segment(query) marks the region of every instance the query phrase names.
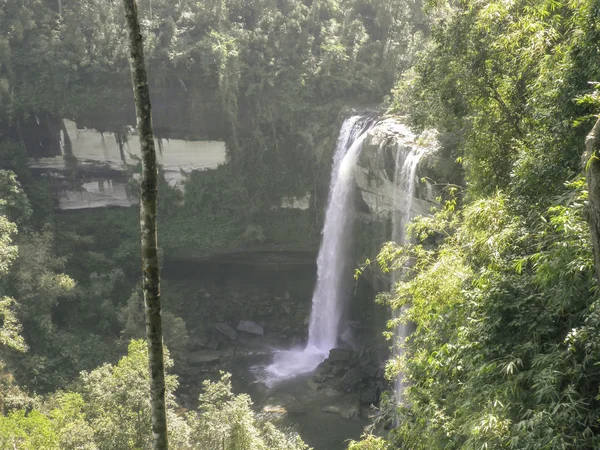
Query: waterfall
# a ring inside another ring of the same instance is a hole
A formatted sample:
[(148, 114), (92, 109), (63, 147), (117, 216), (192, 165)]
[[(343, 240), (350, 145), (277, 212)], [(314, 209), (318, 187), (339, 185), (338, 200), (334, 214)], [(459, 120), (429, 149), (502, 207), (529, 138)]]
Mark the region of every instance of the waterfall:
[[(392, 214), (392, 240), (399, 245), (407, 243), (406, 226), (411, 218), (411, 211), (414, 195), (416, 170), (420, 160), (425, 152), (425, 148), (420, 146), (412, 147), (406, 147), (398, 146), (395, 163), (394, 188), (394, 208)], [(394, 356), (398, 357), (402, 356), (403, 350), (402, 346), (406, 338), (413, 332), (412, 324), (400, 323), (394, 331)], [(394, 383), (394, 389), (397, 403), (402, 403), (403, 391), (406, 384), (402, 379), (402, 374), (399, 374)], [(392, 273), (392, 287), (401, 279), (405, 271), (401, 269)], [(395, 312), (396, 318), (399, 313)]]
[(372, 120), (365, 117), (353, 116), (343, 123), (334, 154), (326, 213), (321, 245), (317, 260), (317, 281), (313, 295), (308, 342), (304, 349), (292, 350), (277, 353), (272, 364), (266, 369), (271, 378), (280, 379), (313, 371), (327, 356), (330, 350), (336, 346), (346, 293), (345, 288), (349, 282), (348, 271), (348, 253), (354, 216), (353, 197), (355, 184), (354, 168), (367, 132), (372, 125)]

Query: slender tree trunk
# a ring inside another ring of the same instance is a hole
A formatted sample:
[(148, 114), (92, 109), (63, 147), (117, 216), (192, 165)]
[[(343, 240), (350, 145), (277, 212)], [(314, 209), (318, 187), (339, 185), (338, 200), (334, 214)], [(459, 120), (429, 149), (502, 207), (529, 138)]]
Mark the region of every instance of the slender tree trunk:
[(598, 283), (600, 283), (600, 158), (600, 118), (596, 123), (586, 139), (586, 151), (584, 159), (584, 164), (586, 164), (586, 175), (588, 186), (588, 198), (589, 204), (587, 212), (587, 220), (589, 224), (592, 237), (595, 268)]
[(145, 305), (146, 329), (149, 353), (150, 387), (152, 416), (153, 450), (168, 450), (165, 398), (165, 382), (163, 352), (163, 343), (160, 298), (156, 224), (157, 196), (157, 166), (151, 115), (151, 105), (144, 59), (142, 34), (140, 28), (136, 0), (123, 0), (129, 35), (132, 77), (137, 117), (137, 128), (141, 147), (142, 161), (142, 171), (140, 213), (143, 283), (143, 289)]

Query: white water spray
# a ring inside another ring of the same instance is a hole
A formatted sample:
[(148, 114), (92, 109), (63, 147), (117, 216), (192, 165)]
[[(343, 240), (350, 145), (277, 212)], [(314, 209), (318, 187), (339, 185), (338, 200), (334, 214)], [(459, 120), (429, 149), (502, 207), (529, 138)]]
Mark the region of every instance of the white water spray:
[(328, 355), (330, 350), (336, 346), (345, 297), (344, 285), (348, 277), (348, 255), (354, 215), (353, 198), (355, 184), (354, 170), (367, 130), (371, 124), (369, 120), (354, 115), (343, 123), (336, 146), (333, 163), (329, 194), (321, 245), (317, 261), (317, 283), (313, 294), (308, 343), (304, 349), (291, 350), (277, 353), (272, 364), (266, 369), (271, 380), (283, 379), (313, 371)]

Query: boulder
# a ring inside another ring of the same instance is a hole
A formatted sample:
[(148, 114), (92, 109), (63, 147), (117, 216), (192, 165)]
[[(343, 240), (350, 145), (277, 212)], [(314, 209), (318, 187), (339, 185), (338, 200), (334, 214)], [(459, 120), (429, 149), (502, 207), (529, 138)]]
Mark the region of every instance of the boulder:
[(255, 400), (258, 398), (264, 399), (268, 397), (269, 392), (269, 388), (265, 383), (258, 381), (253, 381), (248, 387), (249, 393), (251, 393), (251, 397)]
[(337, 385), (337, 387), (345, 392), (351, 392), (356, 390), (359, 386), (365, 377), (365, 375), (359, 367), (355, 367), (348, 370), (348, 371), (339, 382)]
[(323, 394), (327, 397), (338, 397), (342, 395), (343, 395), (343, 393), (331, 387), (326, 387), (328, 388), (323, 389)]
[(284, 393), (278, 396), (269, 398), (266, 402), (266, 404), (263, 408), (263, 412), (272, 412), (293, 414), (297, 414), (306, 413), (306, 410), (302, 404), (295, 398), (291, 394)]
[(189, 353), (187, 357), (188, 361), (190, 365), (198, 365), (211, 362), (218, 361), (221, 356), (221, 352), (217, 351), (206, 350), (202, 351), (197, 351)]
[(252, 334), (263, 336), (264, 334), (264, 330), (262, 326), (252, 321), (245, 320), (241, 320), (237, 326), (237, 330)]
[(318, 383), (312, 379), (313, 378), (307, 380), (307, 384), (313, 392), (318, 390), (320, 386), (319, 383)]
[(333, 366), (332, 372), (335, 377), (339, 376), (345, 373), (347, 370), (346, 366), (342, 363), (338, 362), (337, 364), (336, 362)]
[(340, 415), (345, 419), (350, 419), (357, 420), (360, 416), (360, 406), (357, 404), (346, 404), (341, 406), (340, 409)]
[(322, 408), (322, 411), (327, 413), (338, 414), (340, 413), (340, 411), (338, 407), (333, 405), (329, 405)]
[(352, 350), (348, 349), (332, 349), (330, 351), (328, 360), (331, 362), (340, 362), (349, 361), (351, 358), (354, 352)]
[(325, 360), (318, 365), (315, 371), (315, 374), (319, 375), (323, 375), (331, 372), (332, 368), (332, 364), (329, 361)]
[(237, 338), (237, 334), (235, 330), (234, 330), (226, 324), (224, 323), (218, 323), (214, 325), (215, 329), (232, 340), (236, 340)]
[(344, 399), (341, 402), (334, 405), (328, 405), (322, 408), (322, 412), (334, 414), (339, 414), (342, 418), (346, 419), (350, 419), (357, 420), (360, 416), (360, 406), (353, 395), (349, 397)]

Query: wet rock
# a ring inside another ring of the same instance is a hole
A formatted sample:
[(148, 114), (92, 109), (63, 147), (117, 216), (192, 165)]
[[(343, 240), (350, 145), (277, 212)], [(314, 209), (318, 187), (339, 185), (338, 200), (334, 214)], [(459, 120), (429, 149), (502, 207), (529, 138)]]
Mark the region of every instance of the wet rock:
[(360, 416), (360, 408), (358, 404), (348, 404), (342, 406), (344, 407), (340, 407), (340, 415), (345, 419), (351, 419), (355, 420), (359, 418)]
[(292, 395), (285, 393), (268, 399), (265, 406), (263, 408), (263, 412), (281, 412), (291, 414), (298, 414), (305, 413), (306, 411), (303, 405), (295, 398)]
[(229, 301), (230, 301), (236, 305), (242, 307), (246, 306), (244, 304), (239, 298), (235, 297), (229, 297)]
[(241, 320), (237, 326), (237, 330), (252, 334), (263, 336), (264, 335), (264, 331), (263, 327), (255, 322), (246, 320)]
[(345, 392), (351, 392), (356, 390), (365, 377), (363, 372), (360, 367), (354, 367), (349, 370), (338, 383), (337, 387)]
[(346, 399), (340, 403), (335, 405), (329, 405), (322, 408), (323, 412), (334, 414), (339, 414), (342, 418), (346, 419), (350, 419), (357, 420), (360, 416), (360, 406), (354, 397)]
[(330, 413), (335, 414), (339, 414), (340, 412), (339, 408), (337, 406), (331, 405), (329, 405), (322, 408), (322, 412)]
[(363, 368), (364, 372), (368, 377), (373, 378), (377, 377), (378, 375), (379, 368), (374, 364), (371, 364), (367, 365)]
[(326, 380), (326, 376), (324, 375), (314, 375), (313, 377), (313, 381), (318, 384), (324, 383)]
[(316, 367), (315, 373), (318, 375), (323, 375), (331, 372), (332, 368), (332, 364), (329, 361), (325, 360)]
[(192, 336), (191, 336), (188, 341), (189, 348), (193, 350), (195, 350), (207, 347), (209, 341), (206, 337)]
[(377, 408), (375, 408), (372, 404), (370, 405), (366, 405), (362, 404), (360, 408), (360, 415), (365, 418), (367, 418), (373, 420), (377, 418), (381, 413), (381, 411)]
[(339, 363), (335, 363), (333, 366), (332, 372), (334, 376), (339, 376), (345, 373), (347, 369), (346, 368), (343, 364)]
[(348, 349), (331, 349), (329, 355), (328, 360), (331, 362), (336, 362), (341, 361), (339, 362), (349, 361), (352, 357), (354, 352), (352, 350)]
[(269, 393), (269, 389), (266, 384), (260, 381), (253, 381), (248, 387), (248, 391), (255, 402), (258, 399), (266, 399)]
[(312, 391), (316, 391), (318, 390), (320, 386), (319, 383), (318, 383), (312, 379), (308, 379), (307, 382), (308, 386), (310, 387)]
[(198, 365), (211, 362), (218, 361), (221, 356), (221, 352), (217, 351), (206, 350), (204, 351), (199, 351), (193, 352), (188, 354), (187, 358), (190, 365)]
[(323, 392), (326, 397), (338, 397), (342, 395), (343, 395), (343, 393), (336, 389), (329, 387), (325, 389), (324, 388)]
[(232, 340), (236, 340), (237, 338), (237, 334), (235, 330), (234, 330), (226, 324), (224, 323), (218, 323), (214, 325), (215, 329)]
[(276, 405), (266, 404), (262, 409), (263, 413), (278, 414), (285, 414), (288, 412), (287, 411), (284, 406), (280, 405)]
[(248, 348), (240, 347), (236, 347), (235, 350), (235, 355), (240, 357), (244, 357), (250, 355), (251, 353), (251, 352)]
[(207, 348), (213, 349), (217, 349), (219, 345), (219, 342), (215, 339), (211, 339), (206, 345)]
[(360, 402), (363, 403), (367, 404), (376, 403), (378, 400), (378, 395), (377, 388), (374, 386), (370, 386), (360, 394)]
[(231, 347), (223, 350), (222, 355), (223, 358), (232, 358), (235, 352), (235, 347)]

